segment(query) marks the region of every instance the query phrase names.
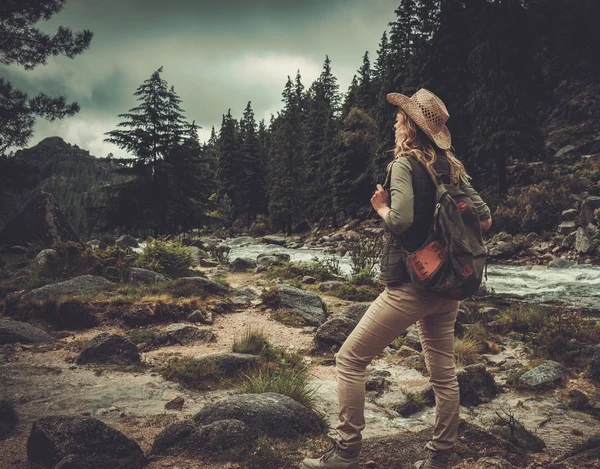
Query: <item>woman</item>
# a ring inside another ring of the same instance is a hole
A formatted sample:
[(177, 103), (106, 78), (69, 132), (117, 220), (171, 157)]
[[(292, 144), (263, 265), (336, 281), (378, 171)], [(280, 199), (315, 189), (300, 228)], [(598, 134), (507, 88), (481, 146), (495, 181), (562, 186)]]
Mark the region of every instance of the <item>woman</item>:
[[(364, 427), (365, 369), (372, 359), (410, 326), (416, 323), (436, 402), (436, 411), (433, 438), (426, 444), (427, 458), (414, 464), (416, 469), (446, 469), (457, 437), (459, 414), (459, 392), (454, 363), (454, 328), (459, 302), (442, 298), (415, 288), (400, 263), (385, 263), (399, 266), (386, 274), (386, 288), (373, 303), (335, 356), (339, 380), (339, 423), (331, 436), (335, 445), (318, 459), (306, 459), (300, 464), (300, 469), (358, 469), (359, 453), (362, 443), (361, 433)], [(431, 226), (435, 203), (435, 187), (424, 165), (431, 166), (445, 182), (456, 184), (470, 197), (478, 212), (482, 231), (491, 228), (491, 217), (489, 209), (469, 183), (464, 167), (451, 152), (451, 137), (446, 125), (449, 115), (444, 103), (430, 91), (422, 89), (410, 97), (395, 93), (388, 94), (387, 100), (398, 107), (395, 134), (394, 159), (388, 168), (389, 193), (379, 185), (370, 203), (385, 222), (387, 242), (395, 237), (407, 251), (414, 251), (423, 244)]]

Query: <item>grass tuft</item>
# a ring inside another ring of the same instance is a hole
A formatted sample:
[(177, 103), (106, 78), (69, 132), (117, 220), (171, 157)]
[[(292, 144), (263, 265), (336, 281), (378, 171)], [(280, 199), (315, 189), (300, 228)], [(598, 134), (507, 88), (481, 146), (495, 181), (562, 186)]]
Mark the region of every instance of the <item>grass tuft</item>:
[(455, 360), (458, 366), (464, 366), (472, 364), (477, 363), (480, 357), (479, 353), (480, 349), (480, 345), (478, 341), (472, 338), (466, 338), (464, 339), (456, 339), (454, 345), (454, 354)]

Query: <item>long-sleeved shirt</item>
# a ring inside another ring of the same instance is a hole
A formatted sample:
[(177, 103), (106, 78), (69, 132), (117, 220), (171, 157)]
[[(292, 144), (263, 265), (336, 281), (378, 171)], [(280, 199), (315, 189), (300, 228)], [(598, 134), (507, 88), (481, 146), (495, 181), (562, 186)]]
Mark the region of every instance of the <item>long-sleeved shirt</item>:
[[(407, 158), (398, 158), (392, 166), (390, 184), (390, 210), (384, 220), (389, 229), (395, 234), (400, 235), (406, 231), (413, 224), (414, 214), (414, 196), (412, 180), (412, 170), (410, 162)], [(491, 218), (491, 213), (489, 208), (476, 191), (470, 184), (468, 176), (463, 176), (460, 181), (460, 188), (472, 201), (479, 215), (481, 221)]]

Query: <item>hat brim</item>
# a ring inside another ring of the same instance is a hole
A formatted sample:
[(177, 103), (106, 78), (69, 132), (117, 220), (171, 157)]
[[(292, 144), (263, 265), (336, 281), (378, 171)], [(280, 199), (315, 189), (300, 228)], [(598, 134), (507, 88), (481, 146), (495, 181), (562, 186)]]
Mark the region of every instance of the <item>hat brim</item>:
[(397, 93), (387, 93), (387, 99), (390, 104), (400, 107), (439, 148), (443, 150), (447, 150), (451, 148), (451, 135), (449, 130), (445, 124), (439, 132), (433, 132), (427, 124), (427, 120), (420, 108), (410, 97)]

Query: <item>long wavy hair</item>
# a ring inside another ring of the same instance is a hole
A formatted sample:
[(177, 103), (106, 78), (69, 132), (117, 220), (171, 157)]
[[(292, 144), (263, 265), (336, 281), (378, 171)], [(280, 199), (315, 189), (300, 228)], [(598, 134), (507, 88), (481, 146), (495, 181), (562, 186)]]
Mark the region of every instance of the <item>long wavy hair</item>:
[[(395, 158), (407, 157), (409, 154), (413, 154), (430, 168), (435, 162), (437, 157), (435, 144), (431, 140), (402, 109), (399, 109), (396, 116), (395, 133), (395, 148), (392, 150)], [(467, 175), (464, 165), (454, 155), (451, 150), (438, 150), (439, 151), (444, 151), (447, 159), (452, 168), (452, 174), (455, 179), (451, 182), (457, 183), (460, 176)]]

